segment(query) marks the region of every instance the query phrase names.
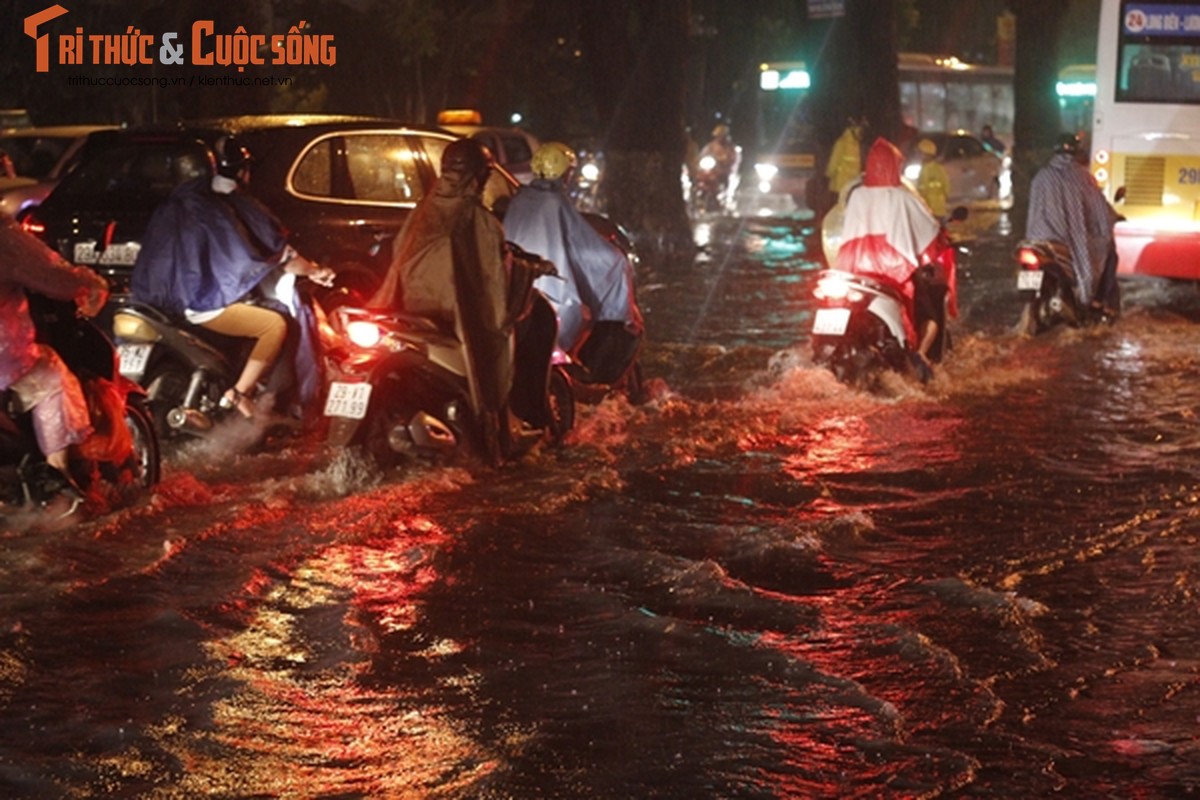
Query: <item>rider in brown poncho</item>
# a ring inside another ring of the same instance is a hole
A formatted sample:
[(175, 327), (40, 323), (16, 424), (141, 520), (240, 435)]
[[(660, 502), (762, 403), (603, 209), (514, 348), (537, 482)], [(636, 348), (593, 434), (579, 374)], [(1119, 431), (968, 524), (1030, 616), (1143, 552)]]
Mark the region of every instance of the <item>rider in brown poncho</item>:
[(370, 301), (370, 307), (398, 309), (447, 324), (465, 345), (472, 403), (490, 438), (507, 420), (507, 405), (513, 382), (513, 321), (509, 306), (510, 268), (506, 257), (504, 229), (498, 219), (481, 204), (481, 193), (493, 163), (487, 150), (475, 140), (465, 139), (451, 143), (443, 153), (441, 174), (431, 193), (425, 196), (406, 221), (394, 244), (393, 260), (382, 285)]

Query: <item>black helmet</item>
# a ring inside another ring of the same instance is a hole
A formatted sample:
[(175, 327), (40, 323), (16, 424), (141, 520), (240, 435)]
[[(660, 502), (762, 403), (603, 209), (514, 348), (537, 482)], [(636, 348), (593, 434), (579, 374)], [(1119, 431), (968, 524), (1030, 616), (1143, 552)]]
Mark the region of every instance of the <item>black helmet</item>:
[(1078, 155), (1082, 146), (1081, 138), (1076, 134), (1062, 134), (1059, 138), (1055, 146), (1054, 153), (1064, 153), (1072, 155)]
[(493, 163), (492, 155), (486, 146), (473, 138), (461, 138), (450, 143), (443, 152), (441, 162), (442, 174), (455, 173), (476, 178), (481, 186), (485, 183)]
[(236, 179), (243, 168), (247, 166), (252, 160), (251, 152), (233, 136), (229, 135), (219, 138), (216, 142), (214, 147), (216, 159), (216, 170), (218, 174), (231, 179)]

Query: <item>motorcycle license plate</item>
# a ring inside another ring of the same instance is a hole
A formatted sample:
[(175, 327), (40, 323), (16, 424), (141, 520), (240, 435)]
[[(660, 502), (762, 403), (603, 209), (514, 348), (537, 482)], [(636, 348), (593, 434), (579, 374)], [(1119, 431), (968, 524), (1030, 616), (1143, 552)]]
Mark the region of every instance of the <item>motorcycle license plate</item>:
[(332, 382), (330, 387), (324, 411), (324, 416), (354, 419), (361, 419), (365, 417), (367, 410), (372, 387), (371, 383), (350, 383)]
[(97, 243), (93, 241), (77, 242), (74, 247), (74, 263), (81, 264), (131, 266), (135, 263), (140, 249), (140, 244), (135, 242), (111, 244), (97, 253)]
[(850, 308), (819, 308), (815, 313), (812, 333), (818, 335), (840, 336), (844, 335), (847, 329), (850, 317)]
[(1023, 270), (1018, 273), (1017, 287), (1019, 291), (1036, 291), (1040, 290), (1043, 278), (1043, 272), (1039, 270)]
[(120, 365), (119, 369), (121, 374), (135, 381), (143, 376), (153, 345), (151, 344), (119, 344), (117, 347)]

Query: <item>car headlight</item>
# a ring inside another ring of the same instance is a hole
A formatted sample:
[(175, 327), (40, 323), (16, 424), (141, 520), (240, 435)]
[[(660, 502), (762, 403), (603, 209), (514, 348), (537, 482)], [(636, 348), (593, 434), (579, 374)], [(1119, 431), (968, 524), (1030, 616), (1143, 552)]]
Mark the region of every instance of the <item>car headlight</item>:
[(760, 181), (772, 181), (777, 175), (779, 170), (777, 165), (769, 163), (755, 163), (754, 168), (755, 174)]

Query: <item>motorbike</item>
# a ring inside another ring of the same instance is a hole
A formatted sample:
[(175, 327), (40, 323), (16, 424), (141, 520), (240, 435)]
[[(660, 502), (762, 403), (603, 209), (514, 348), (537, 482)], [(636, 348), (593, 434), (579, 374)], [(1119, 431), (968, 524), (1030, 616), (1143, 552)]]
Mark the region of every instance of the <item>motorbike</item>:
[(604, 208), (603, 198), (600, 191), (600, 183), (603, 175), (604, 159), (603, 153), (594, 149), (581, 149), (577, 151), (578, 165), (572, 172), (568, 188), (569, 197), (574, 205), (580, 212), (603, 213)]
[[(209, 434), (223, 417), (237, 412), (221, 407), (221, 399), (230, 386), (234, 385), (253, 346), (253, 340), (216, 333), (124, 295), (120, 298), (112, 319), (112, 328), (118, 351), (121, 374), (143, 387), (147, 394), (156, 430), (163, 442), (176, 442)], [(292, 307), (292, 297), (315, 318), (312, 334), (320, 338), (329, 332), (319, 305), (300, 293), (293, 276), (284, 275), (268, 293), (270, 297), (257, 297), (256, 302), (270, 302), (271, 297), (286, 296), (283, 308)], [(260, 386), (260, 393), (276, 392), (294, 382), (288, 357), (282, 356)], [(268, 416), (267, 434), (279, 429), (294, 430), (300, 423), (286, 415)], [(306, 322), (289, 317), (289, 324), (295, 323), (289, 337), (300, 335), (298, 329)]]
[(488, 435), (490, 422), (473, 411), (466, 350), (452, 329), (429, 318), (398, 312), (339, 307), (330, 317), (340, 339), (326, 356), (326, 371), (330, 378), (324, 411), (329, 423), (327, 442), (334, 446), (358, 446), (377, 464), (385, 468), (415, 459), (446, 460), (470, 453), (482, 456), (494, 466), (528, 452), (539, 443), (559, 444), (573, 425), (575, 410), (572, 383), (563, 365), (553, 361), (558, 322), (552, 304), (532, 286), (532, 275), (526, 285), (517, 290), (523, 310), (516, 325), (513, 389), (510, 398), (511, 411), (525, 424), (505, 453), (496, 452), (488, 445), (496, 439)]
[(722, 168), (714, 156), (705, 154), (700, 157), (690, 181), (690, 208), (695, 215), (719, 213), (731, 210), (735, 188), (734, 184), (736, 172)]
[[(916, 343), (909, 340), (905, 318), (909, 303), (900, 285), (839, 269), (826, 269), (818, 274), (813, 294), (818, 303), (814, 316), (812, 330), (813, 363), (829, 368), (839, 380), (853, 386), (871, 388), (883, 370), (904, 374), (914, 373), (923, 382), (931, 377), (926, 364), (916, 354)], [(943, 261), (942, 270), (954, 270), (957, 251), (944, 223), (940, 236), (942, 246), (938, 260)], [(938, 340), (930, 351), (936, 361), (950, 346), (945, 324), (939, 326)], [(832, 253), (826, 253), (830, 263), (834, 263), (839, 230), (825, 232), (826, 247), (833, 241)], [(950, 221), (962, 221), (968, 214), (966, 207), (959, 207), (951, 214)], [(930, 264), (918, 269), (917, 279), (922, 278), (921, 271), (933, 271)], [(836, 220), (838, 215), (829, 215), (826, 220)]]
[(1078, 281), (1069, 249), (1064, 243), (1047, 240), (1023, 240), (1018, 245), (1013, 255), (1019, 267), (1017, 275), (1017, 290), (1024, 304), (1020, 329), (1033, 334), (1042, 333), (1059, 324), (1077, 327), (1092, 321), (1093, 315), (1079, 302), (1076, 291)]
[[(576, 400), (589, 403), (598, 402), (613, 391), (623, 391), (633, 403), (641, 403), (645, 398), (642, 372), (639, 360), (643, 335), (630, 333), (623, 323), (615, 321), (600, 321), (593, 324), (591, 330), (569, 350), (556, 347), (553, 356), (554, 361), (571, 379)], [(639, 259), (635, 246), (626, 231), (606, 217), (592, 213), (584, 213), (584, 217), (597, 232), (625, 254), (632, 274), (638, 270)], [(629, 291), (634, 294), (632, 282)]]
[(114, 346), (95, 323), (77, 314), (74, 303), (56, 301), (29, 292), (29, 305), (40, 342), (53, 348), (82, 385), (94, 431), (87, 440), (69, 449), (70, 480), (47, 464), (37, 444), (31, 415), (11, 389), (0, 396), (0, 499), (27, 511), (45, 507), (64, 492), (73, 497), (68, 514), (87, 498), (118, 506), (134, 500), (159, 482), (161, 471), (159, 443), (143, 389), (119, 374)]

